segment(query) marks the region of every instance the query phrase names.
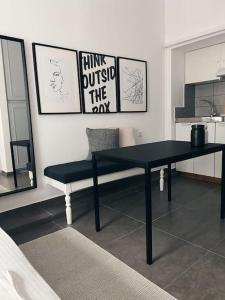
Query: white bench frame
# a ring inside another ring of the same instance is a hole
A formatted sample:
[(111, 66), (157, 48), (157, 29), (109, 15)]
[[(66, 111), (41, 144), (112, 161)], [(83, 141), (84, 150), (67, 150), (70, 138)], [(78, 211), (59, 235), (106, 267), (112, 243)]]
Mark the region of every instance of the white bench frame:
[(29, 172), (30, 186), (33, 186), (34, 184), (34, 180), (33, 173), (34, 172), (30, 171)]
[[(45, 176), (46, 178), (47, 184), (48, 184), (60, 190), (65, 194), (65, 198), (66, 214), (67, 224), (70, 225), (72, 224), (72, 218), (71, 197), (71, 193), (78, 191), (82, 189), (87, 188), (93, 186), (93, 179), (92, 177), (87, 179), (77, 181), (69, 183), (63, 183)], [(126, 170), (112, 173), (111, 173), (104, 175), (98, 176), (98, 180), (99, 184), (101, 184), (117, 180), (134, 176), (144, 174), (144, 169), (140, 168), (134, 168)], [(160, 167), (160, 191), (164, 191), (164, 167)]]

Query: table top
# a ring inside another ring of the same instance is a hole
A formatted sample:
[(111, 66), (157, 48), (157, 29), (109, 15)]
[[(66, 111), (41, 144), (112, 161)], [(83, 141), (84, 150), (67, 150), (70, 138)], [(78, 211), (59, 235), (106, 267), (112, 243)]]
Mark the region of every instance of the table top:
[(202, 147), (192, 147), (190, 142), (167, 140), (169, 141), (164, 141), (138, 145), (107, 150), (97, 151), (93, 153), (96, 159), (101, 158), (108, 159), (113, 161), (124, 162), (130, 162), (134, 164), (134, 166), (144, 167), (146, 166), (153, 167), (157, 167), (168, 164), (208, 154), (225, 150), (225, 144), (219, 144), (211, 143), (207, 144)]

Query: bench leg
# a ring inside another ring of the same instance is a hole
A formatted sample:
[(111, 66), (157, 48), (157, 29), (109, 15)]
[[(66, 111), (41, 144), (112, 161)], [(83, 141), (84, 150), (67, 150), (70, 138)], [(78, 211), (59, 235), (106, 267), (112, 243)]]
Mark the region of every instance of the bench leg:
[(72, 214), (71, 203), (71, 199), (70, 194), (66, 194), (65, 198), (66, 208), (66, 212), (67, 224), (70, 225), (72, 224)]
[(31, 171), (29, 171), (29, 173), (30, 185), (33, 186), (34, 185), (33, 176), (33, 172)]
[(160, 168), (160, 191), (162, 192), (164, 189), (164, 168), (162, 168), (164, 167)]

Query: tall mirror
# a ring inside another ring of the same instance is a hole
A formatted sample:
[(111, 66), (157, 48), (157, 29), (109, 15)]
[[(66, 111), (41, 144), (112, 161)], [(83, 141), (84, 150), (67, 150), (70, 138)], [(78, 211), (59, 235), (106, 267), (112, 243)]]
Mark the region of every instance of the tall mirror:
[(0, 35), (0, 196), (25, 190), (35, 188), (36, 186), (36, 180), (34, 156), (32, 137), (32, 133), (28, 90), (25, 57), (24, 44), (23, 40)]

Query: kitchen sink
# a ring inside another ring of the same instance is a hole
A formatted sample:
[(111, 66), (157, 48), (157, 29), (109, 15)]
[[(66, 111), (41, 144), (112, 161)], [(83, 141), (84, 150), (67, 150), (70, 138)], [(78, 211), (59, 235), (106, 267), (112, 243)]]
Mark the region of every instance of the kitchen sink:
[(225, 117), (223, 116), (214, 116), (210, 117), (211, 116), (207, 117), (203, 117), (201, 118), (203, 122), (223, 122), (225, 121)]
[(212, 122), (225, 122), (225, 116), (215, 116), (209, 117), (211, 116), (207, 116), (203, 117), (194, 117), (180, 118), (176, 118), (176, 123), (199, 123), (203, 122), (207, 123)]

